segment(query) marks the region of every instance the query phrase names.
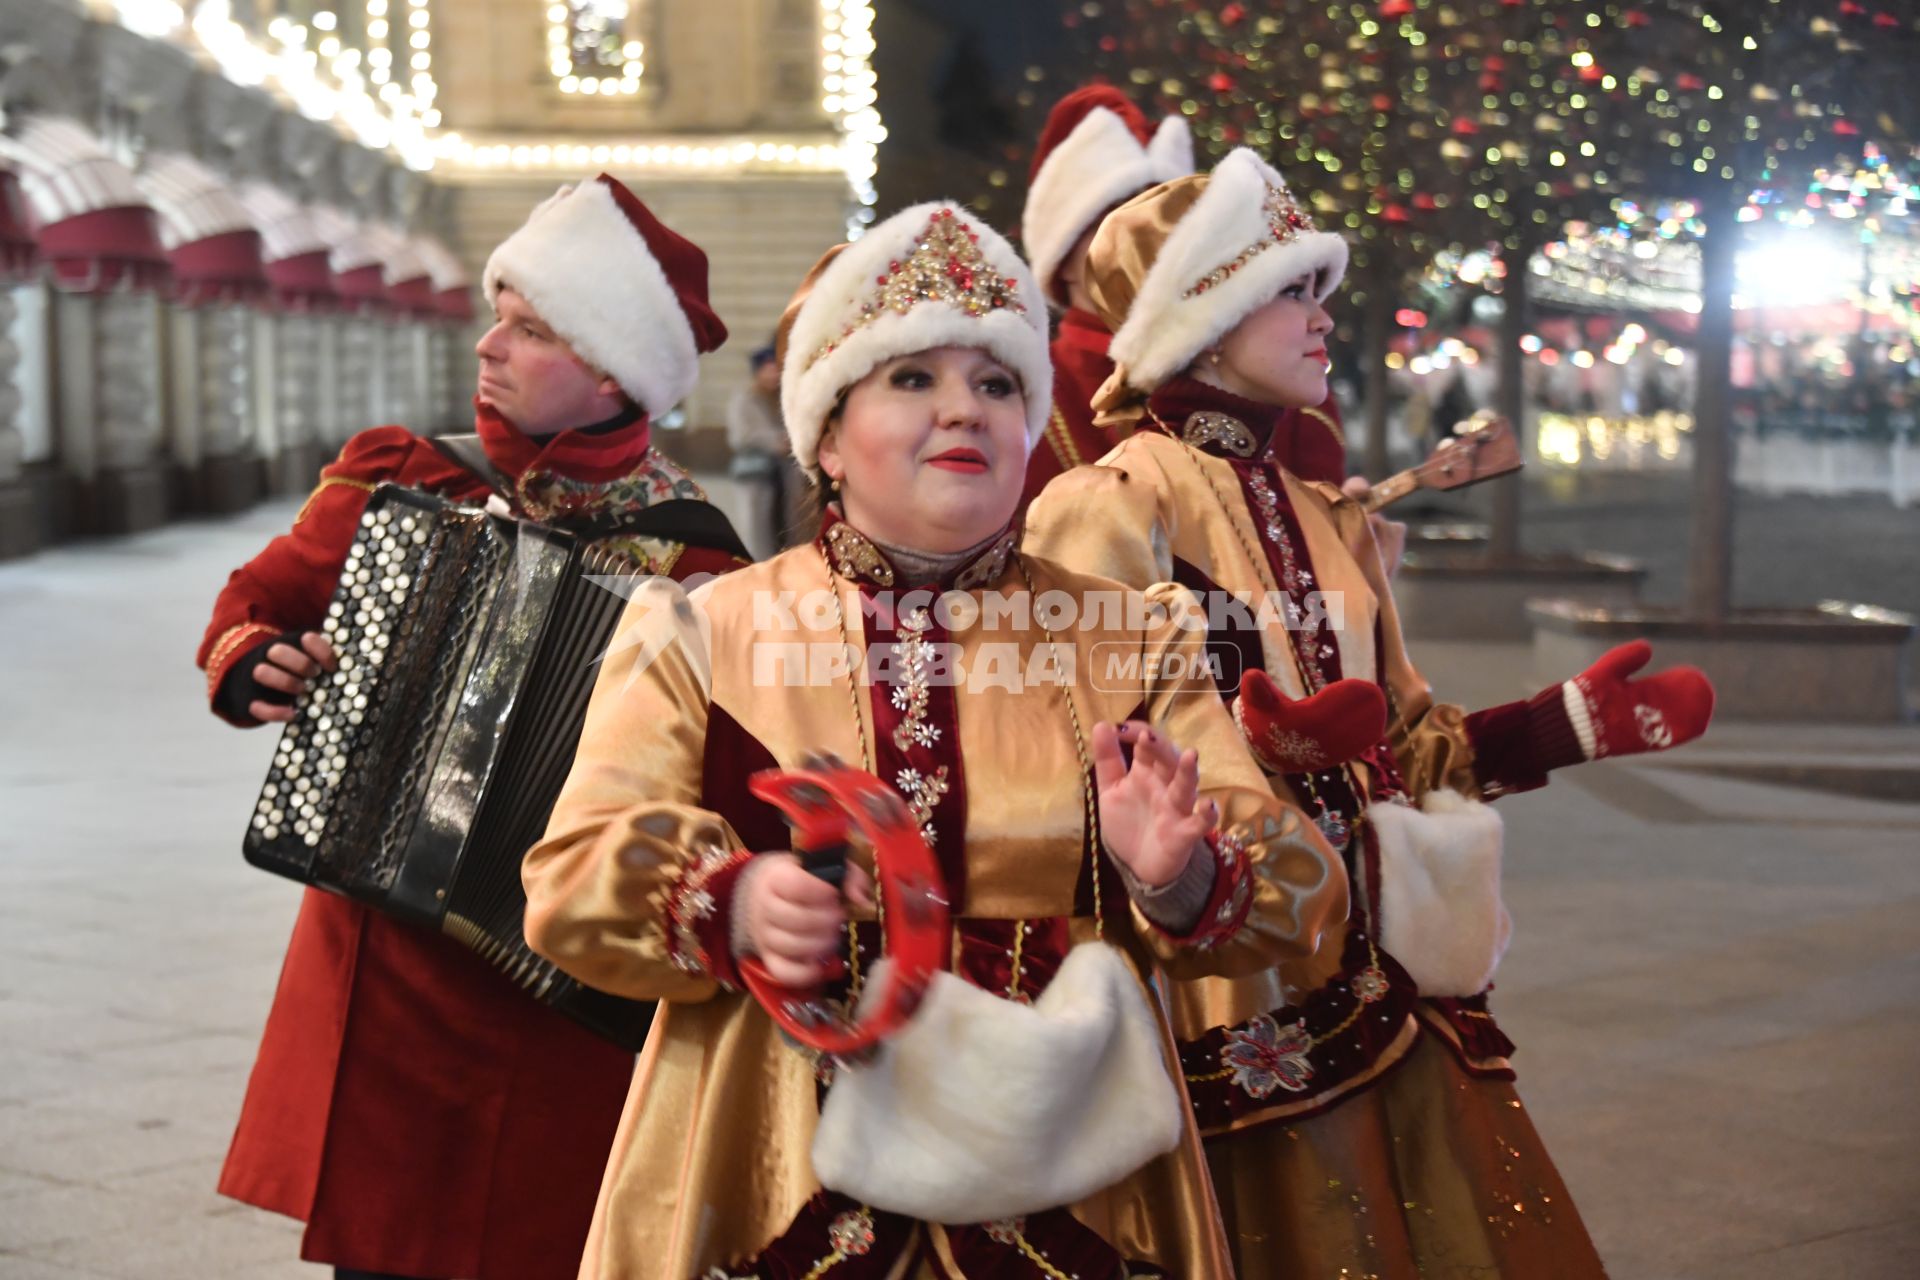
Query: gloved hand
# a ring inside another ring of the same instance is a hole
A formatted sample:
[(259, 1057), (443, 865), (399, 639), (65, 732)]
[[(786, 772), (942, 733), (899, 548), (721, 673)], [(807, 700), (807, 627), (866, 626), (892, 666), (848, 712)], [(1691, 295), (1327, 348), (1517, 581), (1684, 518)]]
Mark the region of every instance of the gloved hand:
[(1651, 659), (1652, 647), (1642, 638), (1612, 648), (1584, 672), (1559, 687), (1568, 719), (1585, 760), (1667, 750), (1701, 736), (1711, 720), (1715, 690), (1704, 673), (1695, 667), (1683, 666), (1639, 679), (1628, 679)]
[(1255, 669), (1244, 674), (1234, 710), (1235, 719), (1257, 760), (1269, 774), (1307, 773), (1330, 769), (1357, 757), (1379, 742), (1385, 732), (1387, 707), (1383, 690), (1369, 681), (1353, 678), (1339, 680), (1305, 699), (1291, 699), (1279, 689), (1265, 671)]

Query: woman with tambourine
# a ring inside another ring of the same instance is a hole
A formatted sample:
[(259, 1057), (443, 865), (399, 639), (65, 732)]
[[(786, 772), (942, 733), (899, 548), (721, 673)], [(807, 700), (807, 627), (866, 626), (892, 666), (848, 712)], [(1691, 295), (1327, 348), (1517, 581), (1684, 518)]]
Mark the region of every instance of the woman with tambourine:
[[(1346, 911), (1345, 875), (1318, 832), (1267, 788), (1213, 688), (1190, 595), (1172, 585), (1137, 594), (1021, 553), (1013, 521), (1029, 451), (1051, 403), (1045, 308), (1025, 265), (995, 233), (959, 210), (927, 204), (887, 220), (816, 266), (782, 324), (784, 414), (798, 460), (833, 496), (817, 540), (682, 597), (642, 592), (601, 672), (578, 757), (545, 839), (525, 863), (533, 947), (597, 988), (663, 1002), (613, 1152), (582, 1272), (591, 1276), (1228, 1275), (1224, 1241), (1152, 977), (1253, 973), (1309, 954)], [(866, 838), (834, 856), (848, 826)]]

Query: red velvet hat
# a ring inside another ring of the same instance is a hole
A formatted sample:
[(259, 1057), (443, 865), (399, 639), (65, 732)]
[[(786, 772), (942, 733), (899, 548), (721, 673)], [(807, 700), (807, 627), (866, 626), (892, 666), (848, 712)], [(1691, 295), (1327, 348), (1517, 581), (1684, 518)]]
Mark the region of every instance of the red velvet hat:
[(1154, 129), (1131, 100), (1111, 85), (1088, 85), (1069, 94), (1053, 107), (1037, 144), (1020, 235), (1036, 277), (1046, 295), (1056, 296), (1054, 275), (1077, 241), (1109, 210), (1150, 187), (1193, 172), (1192, 142), (1184, 120), (1174, 115)]
[(728, 330), (709, 305), (707, 256), (696, 244), (668, 228), (623, 183), (604, 173), (593, 181), (565, 187), (535, 209), (525, 224), (498, 247), (487, 262), (482, 284), (490, 303), (504, 286), (521, 293), (538, 315), (586, 361), (610, 375), (650, 414), (663, 414), (687, 396), (697, 377), (697, 355), (719, 348)]

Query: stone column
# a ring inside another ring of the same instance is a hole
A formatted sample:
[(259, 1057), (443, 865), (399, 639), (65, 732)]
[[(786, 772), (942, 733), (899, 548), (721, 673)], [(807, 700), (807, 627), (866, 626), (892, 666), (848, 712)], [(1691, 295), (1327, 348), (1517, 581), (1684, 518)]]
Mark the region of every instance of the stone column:
[(330, 378), (332, 321), (309, 312), (283, 312), (272, 319), (273, 354), (270, 389), (276, 438), (270, 471), (272, 488), (278, 493), (303, 493), (312, 488), (319, 470), (330, 454), (321, 440), (323, 422), (323, 392)]
[(456, 398), (453, 363), (451, 355), (457, 344), (457, 328), (452, 322), (442, 321), (428, 326), (427, 403), (431, 420), (427, 425), (431, 430), (461, 430), (462, 416), (455, 413)]
[(353, 435), (370, 427), (385, 424), (384, 361), (380, 347), (388, 329), (379, 320), (361, 315), (349, 315), (338, 320), (338, 368), (334, 385), (337, 389), (337, 400), (327, 443), (335, 450)]
[(22, 478), (26, 443), (16, 424), (23, 398), (14, 381), (20, 360), (20, 349), (12, 334), (19, 315), (12, 283), (0, 280), (0, 560), (28, 554), (40, 544), (40, 531), (31, 490)]
[(421, 341), (424, 325), (412, 318), (398, 318), (381, 327), (382, 412), (376, 421), (403, 425), (422, 434), (431, 433), (420, 385), (424, 378), (425, 356)]
[(319, 366), (318, 394), (316, 407), (315, 434), (319, 452), (325, 457), (334, 456), (344, 438), (338, 425), (344, 413), (342, 406), (347, 397), (343, 385), (343, 369), (344, 333), (349, 320), (337, 313), (315, 316), (314, 329)]
[(224, 513), (243, 509), (259, 499), (261, 487), (261, 472), (253, 417), (254, 331), (252, 308), (229, 303), (197, 309), (197, 398), (202, 456), (200, 498), (206, 510)]
[(167, 480), (161, 446), (164, 423), (161, 366), (161, 302), (149, 292), (123, 289), (96, 295), (62, 294), (56, 298), (60, 436), (59, 453), (64, 471), (85, 493), (84, 528), (93, 533), (128, 533), (162, 524), (168, 515)]

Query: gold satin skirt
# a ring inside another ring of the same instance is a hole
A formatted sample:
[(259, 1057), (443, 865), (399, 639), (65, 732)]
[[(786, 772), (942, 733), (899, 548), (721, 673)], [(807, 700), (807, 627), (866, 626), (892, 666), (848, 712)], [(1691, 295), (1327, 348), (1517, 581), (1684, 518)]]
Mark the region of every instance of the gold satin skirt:
[(1606, 1274), (1575, 1206), (1510, 1082), (1470, 1076), (1440, 1040), (1424, 1034), (1405, 1059), (1372, 1087), (1327, 1112), (1298, 1122), (1264, 1125), (1210, 1139), (1207, 1153), (1239, 1280), (1584, 1280)]

